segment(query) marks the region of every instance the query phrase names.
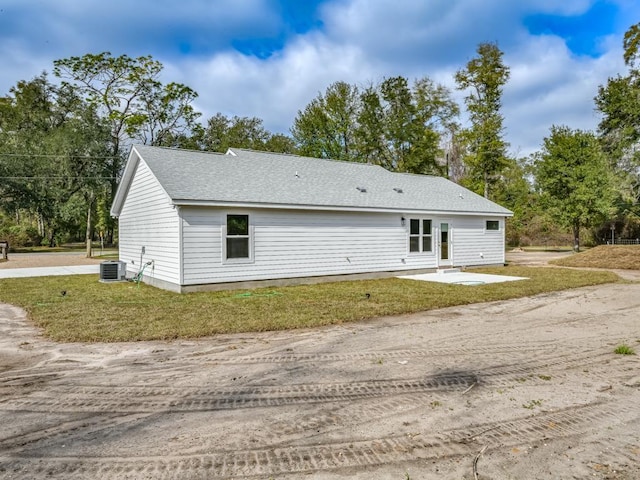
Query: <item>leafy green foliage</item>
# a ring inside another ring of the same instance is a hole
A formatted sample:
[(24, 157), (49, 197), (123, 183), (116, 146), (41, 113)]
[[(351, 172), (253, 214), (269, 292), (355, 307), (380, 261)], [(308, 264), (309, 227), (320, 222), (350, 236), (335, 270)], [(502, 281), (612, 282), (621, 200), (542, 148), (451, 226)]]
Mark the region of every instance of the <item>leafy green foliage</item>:
[(618, 194), (617, 204), (618, 214), (622, 218), (632, 215), (638, 216), (640, 212), (640, 152), (638, 148), (640, 140), (640, 72), (636, 67), (640, 42), (640, 24), (635, 24), (626, 32), (623, 43), (625, 64), (630, 68), (627, 75), (609, 78), (606, 85), (601, 85), (595, 98), (596, 107), (602, 114), (599, 129), (602, 145), (615, 171)]
[(63, 233), (81, 229), (86, 205), (85, 196), (105, 182), (105, 161), (108, 157), (106, 146), (110, 137), (105, 123), (98, 117), (94, 108), (77, 95), (68, 85), (52, 86), (44, 74), (30, 81), (20, 81), (0, 105), (0, 176), (4, 177), (0, 185), (1, 208), (18, 218), (27, 216), (35, 219), (40, 236), (45, 237), (50, 245), (57, 243)]
[(611, 213), (614, 193), (611, 173), (596, 137), (592, 133), (576, 130), (563, 126), (553, 126), (549, 137), (545, 138), (543, 148), (535, 163), (536, 185), (540, 192), (543, 206), (558, 223), (573, 230), (576, 251), (580, 246), (580, 228), (594, 225)]
[(291, 130), (294, 139), (298, 145), (301, 154), (313, 157), (352, 161), (357, 160), (357, 152), (355, 146), (355, 135), (354, 131), (359, 104), (359, 95), (358, 88), (343, 82), (336, 82), (328, 87), (324, 95), (320, 94), (309, 103), (303, 111), (299, 111)]
[(256, 117), (240, 117), (236, 116), (229, 118), (221, 113), (217, 114), (209, 119), (205, 127), (199, 126), (195, 128), (191, 137), (177, 140), (177, 146), (188, 148), (224, 153), (231, 147), (285, 153), (294, 153), (295, 147), (292, 139), (282, 134), (272, 134), (263, 127), (263, 121)]
[(529, 159), (519, 159), (507, 158), (505, 167), (495, 183), (493, 200), (512, 211), (514, 215), (507, 222), (506, 238), (507, 244), (517, 246), (530, 243), (530, 239), (537, 236), (533, 230), (539, 219), (544, 218), (544, 213), (540, 207), (538, 195), (535, 191), (531, 182), (533, 176), (532, 167)]
[(624, 52), (623, 57), (626, 65), (632, 68), (635, 68), (635, 63), (638, 57), (640, 49), (640, 24), (633, 24), (625, 33), (623, 43)]
[(503, 63), (503, 54), (496, 44), (490, 43), (481, 43), (477, 49), (477, 56), (468, 62), (465, 68), (456, 72), (455, 77), (458, 89), (468, 91), (465, 101), (472, 126), (462, 134), (462, 139), (467, 149), (467, 155), (465, 160), (469, 167), (471, 177), (483, 185), (484, 196), (488, 198), (492, 187), (507, 164), (506, 151), (507, 145), (503, 139), (503, 117), (500, 112), (501, 106), (502, 88), (508, 80), (510, 75), (509, 67)]
[(378, 164), (389, 170), (416, 173), (443, 173), (443, 162), (437, 163), (443, 156), (442, 145), (443, 139), (453, 125), (459, 112), (457, 104), (451, 99), (449, 91), (444, 86), (437, 84), (427, 77), (418, 80), (411, 86), (406, 78), (399, 76), (385, 79), (378, 85), (372, 85), (361, 90), (344, 82), (336, 82), (310, 102), (303, 111), (299, 111), (291, 131), (302, 155)]
[[(128, 143), (135, 140), (155, 145), (168, 145), (176, 137), (190, 131), (199, 115), (190, 104), (198, 95), (187, 86), (176, 83), (163, 84), (158, 80), (163, 67), (161, 63), (150, 56), (134, 58), (124, 55), (113, 57), (109, 51), (96, 54), (88, 54), (54, 61), (54, 74), (63, 80), (62, 85), (68, 87), (91, 105), (99, 118), (106, 120), (110, 130), (109, 144), (110, 148), (110, 157), (107, 163), (108, 175), (111, 179), (108, 203), (112, 203), (123, 167)], [(109, 237), (113, 234), (114, 224), (109, 220)]]

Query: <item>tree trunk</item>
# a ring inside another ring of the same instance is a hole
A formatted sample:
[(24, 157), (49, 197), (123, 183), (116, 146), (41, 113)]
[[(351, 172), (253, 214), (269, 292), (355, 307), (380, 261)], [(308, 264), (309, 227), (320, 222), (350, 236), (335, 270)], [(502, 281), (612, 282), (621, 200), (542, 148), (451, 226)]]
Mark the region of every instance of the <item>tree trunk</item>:
[(91, 232), (92, 234), (91, 226), (92, 216), (93, 194), (91, 193), (88, 200), (87, 214), (86, 237), (85, 235), (86, 245), (86, 257), (91, 259), (92, 255), (92, 237)]
[(489, 183), (488, 176), (485, 172), (484, 177), (484, 198), (489, 198)]
[(42, 214), (38, 211), (37, 218), (38, 233), (43, 239), (45, 236), (45, 231), (44, 220)]
[(579, 253), (580, 249), (580, 226), (578, 222), (575, 222), (573, 226), (574, 246), (574, 251)]

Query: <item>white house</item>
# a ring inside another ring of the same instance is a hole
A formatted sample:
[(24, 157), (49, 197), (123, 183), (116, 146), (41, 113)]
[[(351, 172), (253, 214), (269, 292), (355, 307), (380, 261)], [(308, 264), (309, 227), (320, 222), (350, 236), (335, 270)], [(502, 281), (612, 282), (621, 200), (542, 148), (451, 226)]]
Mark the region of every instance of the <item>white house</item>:
[(143, 269), (144, 282), (179, 292), (226, 287), (233, 283), (236, 287), (253, 286), (252, 282), (340, 275), (437, 269), (445, 267), (505, 264), (505, 218), (513, 215), (510, 211), (442, 177), (388, 172), (380, 166), (235, 149), (223, 154), (134, 145), (131, 152), (110, 213), (119, 219), (120, 260), (125, 261), (128, 275), (135, 275)]

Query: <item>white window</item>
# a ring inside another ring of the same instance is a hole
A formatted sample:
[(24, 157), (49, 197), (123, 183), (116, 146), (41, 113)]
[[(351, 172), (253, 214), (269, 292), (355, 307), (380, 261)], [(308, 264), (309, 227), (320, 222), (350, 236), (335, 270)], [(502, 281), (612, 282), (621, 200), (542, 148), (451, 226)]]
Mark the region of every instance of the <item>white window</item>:
[(409, 242), (409, 251), (412, 253), (427, 253), (432, 252), (433, 246), (432, 237), (433, 239), (432, 230), (432, 219), (410, 219)]
[(486, 223), (486, 230), (489, 231), (499, 231), (500, 229), (500, 222), (497, 220), (487, 220)]
[(249, 219), (249, 215), (243, 214), (228, 214), (226, 217), (226, 223), (224, 245), (224, 259), (228, 262), (242, 262), (252, 261), (252, 242), (251, 227)]

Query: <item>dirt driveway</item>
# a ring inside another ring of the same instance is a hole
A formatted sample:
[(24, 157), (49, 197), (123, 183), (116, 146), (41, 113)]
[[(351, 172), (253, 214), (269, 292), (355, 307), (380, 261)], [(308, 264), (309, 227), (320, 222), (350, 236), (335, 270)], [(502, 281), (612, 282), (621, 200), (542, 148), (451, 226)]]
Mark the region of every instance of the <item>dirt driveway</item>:
[(86, 258), (85, 252), (77, 252), (73, 253), (38, 253), (36, 254), (10, 253), (8, 257), (8, 261), (0, 262), (0, 269), (10, 269), (22, 268), (45, 267), (87, 265), (92, 265), (101, 263), (104, 259), (94, 258)]
[(640, 479), (640, 362), (637, 356), (614, 355), (613, 347), (625, 342), (640, 350), (640, 284), (593, 287), (504, 302), (467, 306), (308, 331), (221, 336), (194, 341), (148, 342), (121, 344), (56, 344), (41, 338), (19, 309), (0, 304), (0, 478), (259, 479), (474, 479), (474, 458), (479, 479)]

